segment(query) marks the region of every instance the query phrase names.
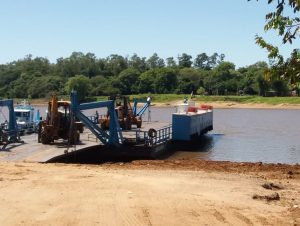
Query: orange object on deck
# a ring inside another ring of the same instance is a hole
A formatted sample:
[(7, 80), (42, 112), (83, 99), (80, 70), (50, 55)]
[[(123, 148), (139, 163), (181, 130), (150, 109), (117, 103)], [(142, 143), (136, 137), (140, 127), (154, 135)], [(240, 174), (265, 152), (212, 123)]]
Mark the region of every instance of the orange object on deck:
[(196, 107), (188, 107), (188, 112), (197, 112), (198, 108)]
[(204, 110), (212, 110), (213, 108), (213, 106), (209, 105), (201, 105), (200, 108)]

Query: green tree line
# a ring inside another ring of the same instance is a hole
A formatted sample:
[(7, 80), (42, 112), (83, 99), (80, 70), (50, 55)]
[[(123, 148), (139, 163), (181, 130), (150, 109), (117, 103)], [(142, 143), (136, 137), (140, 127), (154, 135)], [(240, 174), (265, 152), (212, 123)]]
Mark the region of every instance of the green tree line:
[[(119, 94), (154, 93), (169, 93), (188, 94), (192, 93), (202, 95), (259, 95), (264, 96), (270, 91), (279, 96), (288, 95), (290, 90), (296, 88), (290, 86), (289, 82), (280, 78), (270, 80), (265, 74), (270, 70), (266, 62), (258, 62), (252, 65), (236, 69), (234, 63), (225, 61), (225, 55), (216, 53), (210, 56), (205, 53), (198, 54), (194, 59), (191, 55), (184, 53), (179, 55), (177, 58), (171, 57), (164, 59), (160, 57), (155, 53), (148, 58), (138, 56), (136, 53), (129, 57), (113, 54), (105, 58), (98, 58), (92, 53), (73, 52), (69, 57), (56, 59), (56, 63), (51, 63), (47, 58), (39, 57), (33, 58), (31, 54), (22, 59), (5, 64), (0, 64), (0, 98), (41, 98), (48, 97), (52, 94), (64, 95), (69, 94), (72, 89), (77, 90), (81, 99), (92, 96)], [(290, 59), (295, 61), (295, 55)]]

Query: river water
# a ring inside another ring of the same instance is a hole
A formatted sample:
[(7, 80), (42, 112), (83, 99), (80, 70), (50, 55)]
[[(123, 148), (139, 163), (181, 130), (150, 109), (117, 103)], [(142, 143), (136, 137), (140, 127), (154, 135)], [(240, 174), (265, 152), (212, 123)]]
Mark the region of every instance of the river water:
[[(236, 161), (282, 163), (300, 163), (300, 110), (276, 110), (272, 109), (268, 110), (256, 109), (214, 109), (214, 130), (203, 136), (197, 145), (189, 146), (178, 146), (176, 151), (168, 158), (173, 159), (192, 159), (215, 160)], [(162, 108), (151, 108), (151, 112), (150, 117), (152, 121), (171, 122), (171, 114), (177, 110), (173, 107), (164, 107)], [(46, 106), (39, 106), (34, 108), (40, 110), (41, 116), (45, 117)], [(148, 111), (144, 116), (143, 120), (148, 120)], [(88, 114), (94, 114), (94, 110), (90, 110)], [(99, 114), (104, 113), (99, 110)]]
[[(283, 110), (243, 109), (214, 109), (214, 130), (210, 132), (200, 140), (200, 144), (192, 147), (178, 147), (178, 150), (169, 159), (195, 159), (214, 160), (237, 161), (280, 163), (300, 163), (300, 110)], [(166, 119), (174, 109), (172, 108), (164, 109), (152, 109), (151, 115), (152, 120)]]

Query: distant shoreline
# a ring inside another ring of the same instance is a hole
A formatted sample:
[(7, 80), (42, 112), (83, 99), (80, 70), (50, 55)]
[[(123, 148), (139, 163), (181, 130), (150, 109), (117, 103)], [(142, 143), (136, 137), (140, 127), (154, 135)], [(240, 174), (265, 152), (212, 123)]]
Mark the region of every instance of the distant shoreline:
[[(264, 103), (243, 103), (231, 101), (207, 101), (203, 100), (203, 101), (195, 99), (195, 104), (196, 106), (200, 106), (201, 104), (210, 105), (217, 109), (287, 109), (287, 110), (291, 109), (295, 109), (300, 110), (300, 104), (298, 103), (292, 104), (294, 103), (280, 103), (276, 104)], [(157, 102), (155, 101), (150, 105), (153, 107), (175, 107), (179, 104), (180, 104), (184, 103), (183, 102), (182, 98), (177, 100), (165, 101), (161, 101)], [(49, 100), (45, 99), (33, 99), (28, 102), (36, 106), (47, 105)], [(14, 100), (14, 104), (20, 103), (20, 100)]]
[[(273, 105), (274, 104), (258, 103), (247, 103), (227, 102), (202, 102), (196, 101), (194, 106), (200, 106), (201, 104), (210, 105), (214, 107), (212, 108), (219, 109), (283, 109), (281, 110), (287, 109), (285, 110), (293, 109), (300, 110), (300, 104), (289, 104), (285, 103)], [(173, 101), (175, 102), (163, 103), (158, 103), (154, 102), (152, 105), (154, 107), (175, 107), (179, 104), (184, 102), (180, 101)]]

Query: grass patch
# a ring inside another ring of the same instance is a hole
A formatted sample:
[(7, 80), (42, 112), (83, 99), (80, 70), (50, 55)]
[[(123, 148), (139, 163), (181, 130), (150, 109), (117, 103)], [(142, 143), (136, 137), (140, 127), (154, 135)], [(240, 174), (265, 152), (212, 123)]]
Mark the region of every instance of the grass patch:
[[(247, 104), (251, 103), (276, 105), (281, 104), (300, 104), (300, 97), (272, 97), (250, 96), (197, 96), (193, 99), (196, 101), (203, 102), (223, 102)], [(165, 103), (179, 101), (183, 101), (185, 97), (190, 98), (190, 94), (151, 94), (152, 101), (158, 103)], [(29, 99), (28, 101), (33, 104), (38, 103), (46, 103), (52, 98), (42, 98), (40, 99)], [(88, 102), (93, 101), (103, 101), (108, 100), (108, 96), (96, 96), (94, 97), (90, 97)], [(132, 101), (133, 98), (142, 99), (146, 99), (149, 94), (135, 94), (129, 96)], [(60, 96), (59, 99), (69, 100), (69, 96)], [(14, 99), (14, 103), (19, 103), (24, 99)]]
[[(272, 105), (285, 104), (300, 104), (300, 97), (272, 97), (250, 96), (195, 96), (194, 100), (202, 102), (226, 102), (245, 103), (245, 104), (249, 103), (268, 104)], [(162, 103), (166, 103), (174, 101), (182, 101), (186, 97), (190, 98), (190, 95), (184, 94), (153, 94), (150, 96), (154, 99), (151, 100), (154, 102)], [(148, 94), (139, 94), (137, 95), (131, 95), (130, 98), (147, 98)]]

